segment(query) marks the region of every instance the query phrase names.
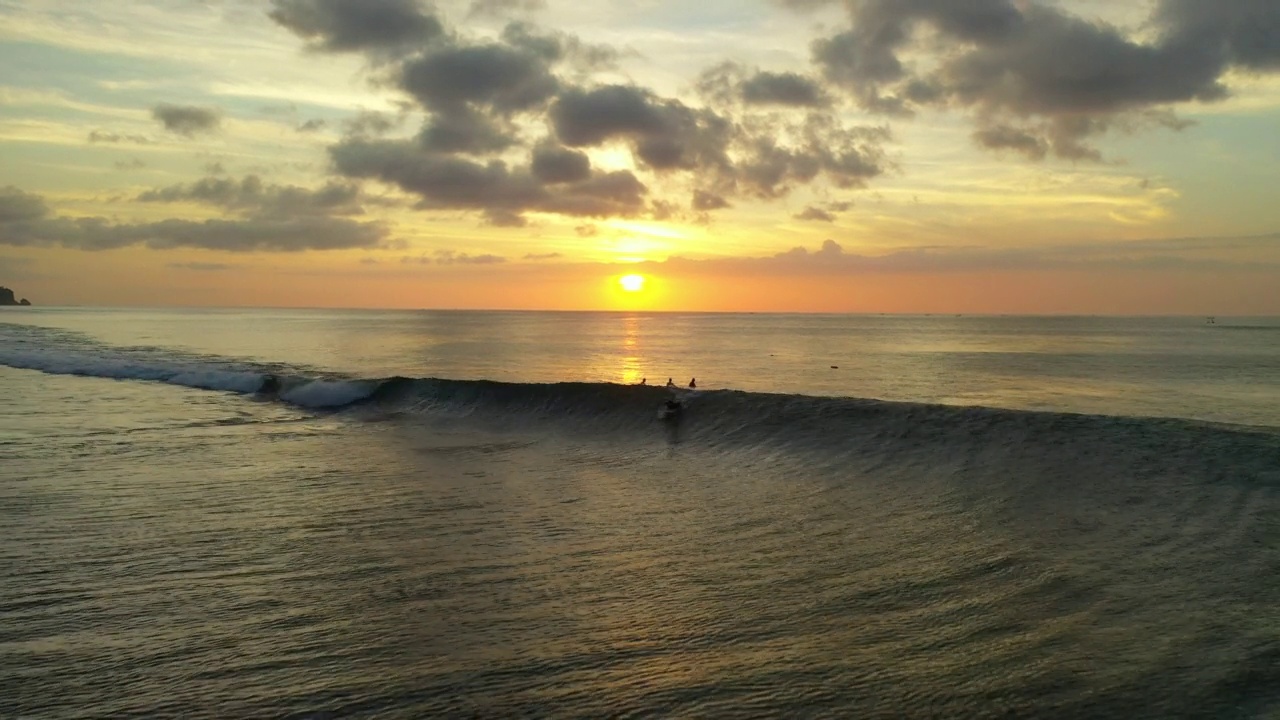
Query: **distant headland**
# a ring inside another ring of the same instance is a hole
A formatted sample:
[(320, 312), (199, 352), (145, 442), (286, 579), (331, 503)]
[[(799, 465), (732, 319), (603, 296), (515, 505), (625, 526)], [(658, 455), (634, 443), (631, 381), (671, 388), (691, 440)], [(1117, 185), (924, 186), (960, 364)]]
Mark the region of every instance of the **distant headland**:
[(0, 286), (0, 306), (30, 306), (31, 304), (28, 300), (24, 298), (19, 301), (16, 298), (14, 291), (6, 287)]

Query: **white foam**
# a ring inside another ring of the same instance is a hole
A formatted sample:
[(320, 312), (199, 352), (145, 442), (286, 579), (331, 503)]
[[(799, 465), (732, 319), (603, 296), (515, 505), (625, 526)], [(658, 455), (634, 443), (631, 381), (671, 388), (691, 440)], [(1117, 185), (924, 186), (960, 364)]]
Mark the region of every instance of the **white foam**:
[(376, 383), (365, 381), (332, 381), (316, 380), (286, 388), (278, 395), (283, 401), (296, 405), (311, 408), (327, 408), (342, 407), (356, 401), (367, 398), (376, 388)]
[(261, 385), (263, 375), (253, 372), (229, 369), (189, 362), (172, 362), (142, 358), (92, 354), (68, 350), (35, 350), (0, 347), (0, 364), (15, 368), (35, 370), (47, 373), (97, 377), (117, 379), (156, 381), (196, 388), (244, 393), (254, 393)]

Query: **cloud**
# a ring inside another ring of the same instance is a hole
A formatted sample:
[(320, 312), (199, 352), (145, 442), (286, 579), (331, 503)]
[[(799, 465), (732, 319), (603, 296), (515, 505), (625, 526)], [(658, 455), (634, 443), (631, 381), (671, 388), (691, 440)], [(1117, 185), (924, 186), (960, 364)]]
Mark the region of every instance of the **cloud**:
[(370, 111), (364, 110), (343, 123), (347, 135), (358, 137), (374, 137), (381, 136), (399, 127), (404, 122), (404, 117), (376, 111)]
[(418, 139), (423, 149), (431, 152), (446, 153), (460, 153), (478, 156), (500, 152), (517, 143), (513, 130), (509, 123), (491, 118), (466, 106), (436, 114), (424, 127)]
[(423, 107), (434, 111), (451, 112), (467, 104), (482, 106), (504, 116), (536, 107), (551, 98), (558, 88), (558, 82), (550, 71), (545, 58), (526, 49), (495, 43), (482, 45), (445, 47), (409, 60), (400, 69), (399, 86), (420, 102)]
[[(674, 256), (665, 262), (670, 266), (779, 274), (800, 274), (923, 273), (1062, 270), (1089, 271), (1114, 270), (1164, 270), (1175, 269), (1255, 271), (1280, 270), (1280, 238), (1279, 234), (1230, 238), (1182, 238), (1088, 243), (1045, 247), (928, 247), (901, 249), (875, 255), (848, 252), (835, 240), (827, 239), (816, 251), (800, 246), (766, 257), (718, 258), (698, 261)], [(1215, 254), (1233, 250), (1247, 250), (1251, 259), (1237, 260)], [(1272, 260), (1259, 260), (1270, 255)]]
[(422, 208), (476, 210), (482, 212), (492, 224), (505, 225), (522, 222), (521, 214), (531, 210), (572, 216), (599, 217), (636, 214), (643, 209), (647, 188), (629, 171), (598, 173), (574, 182), (545, 184), (526, 168), (511, 168), (500, 160), (481, 162), (461, 157), (426, 152), (410, 141), (348, 139), (329, 148), (335, 170), (348, 177), (380, 180), (419, 196)]
[(546, 4), (545, 0), (472, 0), (466, 16), (471, 17), (500, 17), (517, 12), (530, 13), (545, 9)]
[(976, 130), (973, 135), (975, 142), (981, 146), (990, 149), (1009, 149), (1020, 153), (1032, 159), (1041, 159), (1045, 157), (1049, 149), (1049, 143), (1041, 136), (1024, 130), (1004, 125), (996, 125)]
[(107, 250), (139, 245), (155, 249), (195, 248), (236, 252), (264, 251), (287, 252), (378, 247), (387, 238), (387, 229), (379, 223), (359, 223), (347, 219), (322, 216), (276, 217), (252, 217), (236, 220), (214, 219), (199, 221), (172, 219), (140, 224), (115, 223), (101, 217), (54, 217), (42, 197), (12, 187), (0, 189), (0, 244), (15, 246), (59, 246), (84, 250)]
[(124, 143), (130, 143), (142, 145), (147, 145), (155, 143), (151, 139), (141, 135), (112, 133), (98, 130), (89, 132), (88, 139), (89, 143), (109, 143), (113, 144)]
[(15, 186), (7, 186), (0, 189), (0, 228), (41, 220), (49, 214), (49, 208), (41, 196), (23, 191)]
[(795, 215), (795, 219), (807, 221), (814, 221), (830, 223), (834, 223), (836, 219), (835, 215), (820, 208), (812, 206), (808, 206), (804, 211)]
[[(1152, 126), (1183, 127), (1169, 120), (1168, 106), (1191, 102), (1213, 102), (1229, 95), (1223, 78), (1233, 67), (1256, 72), (1280, 71), (1280, 4), (1265, 0), (1225, 0), (1208, 4), (1199, 0), (1157, 0), (1149, 25), (1155, 32), (1141, 41), (1116, 26), (1072, 15), (1057, 6), (1031, 0), (911, 0), (847, 0), (850, 28), (813, 43), (813, 60), (827, 81), (843, 90), (867, 111), (906, 116), (923, 106), (966, 108), (980, 127), (973, 138), (984, 147), (1014, 150), (1034, 159), (1049, 154), (1076, 161), (1102, 158), (1087, 141), (1110, 130)], [(919, 49), (949, 47), (929, 64), (904, 60)], [(806, 9), (823, 3), (792, 0), (783, 4)]]
[(700, 95), (722, 106), (740, 103), (750, 106), (767, 105), (787, 107), (816, 108), (829, 106), (832, 100), (820, 82), (812, 78), (793, 72), (750, 71), (743, 65), (732, 62), (724, 62), (702, 73), (695, 86)]
[(506, 258), (497, 255), (489, 254), (472, 255), (467, 253), (462, 253), (452, 250), (437, 250), (430, 255), (425, 254), (417, 256), (403, 256), (400, 260), (400, 264), (426, 264), (449, 265), (493, 265), (507, 262)]
[(472, 255), (465, 253), (457, 253), (453, 251), (436, 251), (435, 263), (443, 265), (461, 264), (470, 265), (486, 265), (501, 264), (506, 262), (506, 258), (491, 254)]
[(817, 107), (826, 105), (828, 101), (819, 85), (810, 79), (795, 73), (782, 73), (760, 72), (742, 83), (742, 99), (749, 104), (772, 104), (802, 107)]
[(127, 161), (117, 161), (113, 163), (113, 166), (116, 170), (125, 171), (141, 169), (147, 167), (146, 163), (137, 158), (133, 158)]
[(550, 253), (531, 253), (524, 255), (522, 259), (526, 261), (542, 261), (562, 258), (564, 254), (557, 252), (552, 252)]
[(695, 190), (691, 204), (692, 210), (705, 212), (730, 207), (730, 203), (724, 198), (716, 194), (700, 190)]
[(316, 119), (312, 118), (298, 125), (296, 129), (298, 132), (307, 133), (317, 132), (325, 127), (327, 123), (324, 119)]
[[(841, 188), (858, 188), (889, 168), (880, 145), (889, 139), (886, 129), (848, 127), (839, 121), (826, 91), (811, 77), (723, 66), (726, 79), (732, 76), (734, 93), (726, 107), (697, 107), (638, 85), (591, 83), (593, 73), (614, 67), (618, 51), (522, 21), (508, 23), (496, 38), (472, 38), (444, 26), (426, 6), (408, 2), (378, 2), (365, 7), (350, 0), (275, 0), (272, 18), (308, 41), (311, 49), (364, 53), (376, 85), (402, 90), (427, 117), (413, 138), (384, 139), (394, 127), (387, 116), (365, 115), (348, 124), (345, 137), (328, 148), (334, 172), (344, 177), (386, 182), (419, 197), (418, 208), (475, 211), (490, 225), (520, 227), (532, 212), (578, 217), (669, 215), (675, 208), (666, 200), (650, 197), (649, 175), (656, 183), (689, 186), (672, 175), (693, 176), (701, 213), (730, 206), (732, 197), (778, 198), (797, 186), (824, 179)], [(636, 171), (603, 172), (593, 167), (592, 152), (618, 143), (629, 147)], [(380, 17), (431, 18), (429, 31), (400, 36), (383, 28)], [(507, 11), (522, 3), (488, 3), (481, 9)], [(550, 138), (536, 133), (542, 124), (550, 128)]]
[(543, 182), (552, 184), (582, 181), (590, 177), (591, 171), (590, 158), (584, 153), (553, 145), (542, 145), (534, 150), (531, 167), (532, 174)]
[(732, 136), (732, 124), (712, 111), (694, 109), (677, 100), (660, 98), (650, 91), (634, 86), (606, 85), (590, 89), (572, 88), (562, 93), (550, 110), (550, 118), (558, 140), (570, 147), (599, 146), (613, 139), (624, 139), (631, 143), (633, 155), (640, 164), (656, 170), (729, 168), (732, 164), (726, 152)]
[(308, 49), (319, 52), (364, 52), (376, 56), (395, 55), (418, 47), (444, 34), (443, 24), (417, 0), (272, 0), (271, 19), (308, 42)]
[(201, 133), (210, 133), (218, 130), (221, 122), (221, 116), (219, 111), (213, 108), (174, 105), (162, 103), (152, 108), (152, 117), (160, 122), (166, 130), (189, 138)]
[(180, 263), (169, 263), (167, 267), (174, 269), (186, 270), (200, 272), (214, 272), (225, 271), (239, 268), (241, 266), (224, 263), (197, 262), (184, 262)]
[(193, 183), (168, 186), (143, 192), (136, 199), (141, 202), (196, 202), (232, 210), (243, 211), (255, 216), (358, 215), (364, 212), (360, 202), (360, 191), (357, 185), (333, 180), (316, 190), (289, 185), (276, 185), (264, 183), (257, 175), (248, 175), (239, 180), (229, 178), (207, 177)]

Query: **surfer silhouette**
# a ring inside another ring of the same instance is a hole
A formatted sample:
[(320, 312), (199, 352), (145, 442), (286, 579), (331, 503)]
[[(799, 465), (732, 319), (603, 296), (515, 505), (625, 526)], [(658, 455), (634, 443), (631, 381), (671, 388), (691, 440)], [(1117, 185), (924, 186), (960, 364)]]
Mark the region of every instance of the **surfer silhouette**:
[(672, 378), (669, 377), (667, 382), (666, 385), (668, 387), (675, 387), (675, 385)]
[(691, 380), (689, 384), (689, 388), (696, 388), (697, 386), (696, 382), (696, 378), (691, 378)]

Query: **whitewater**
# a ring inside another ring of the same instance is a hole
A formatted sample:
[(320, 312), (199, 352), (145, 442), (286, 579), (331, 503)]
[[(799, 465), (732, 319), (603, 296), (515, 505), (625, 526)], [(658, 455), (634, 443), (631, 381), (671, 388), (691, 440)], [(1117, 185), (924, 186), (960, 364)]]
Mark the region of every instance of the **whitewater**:
[[(0, 716), (65, 718), (118, 716), (247, 717), (1280, 717), (1280, 320), (1259, 318), (1030, 318), (217, 310), (22, 309), (0, 315), (0, 557), (7, 581), (0, 587)], [(673, 394), (685, 405), (677, 422), (659, 420), (655, 411)], [(260, 392), (267, 376), (282, 381), (277, 392)]]

